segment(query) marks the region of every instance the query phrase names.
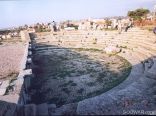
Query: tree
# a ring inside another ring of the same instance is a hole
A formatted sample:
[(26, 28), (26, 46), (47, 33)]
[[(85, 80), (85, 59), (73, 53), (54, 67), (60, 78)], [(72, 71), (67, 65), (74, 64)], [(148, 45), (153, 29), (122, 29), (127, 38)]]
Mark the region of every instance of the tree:
[(140, 18), (144, 17), (149, 13), (151, 12), (147, 9), (141, 8), (139, 9), (134, 10), (136, 11), (128, 11), (128, 14), (127, 14), (129, 17), (134, 19), (135, 20), (142, 19)]

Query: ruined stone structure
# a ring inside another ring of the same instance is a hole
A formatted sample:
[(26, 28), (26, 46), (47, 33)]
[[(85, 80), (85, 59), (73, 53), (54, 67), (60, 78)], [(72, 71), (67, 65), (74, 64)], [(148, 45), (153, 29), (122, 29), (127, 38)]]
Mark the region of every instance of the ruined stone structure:
[[(36, 38), (29, 43), (24, 57), (23, 63), (20, 74), (16, 82), (16, 85), (21, 85), (20, 87), (22, 88), (20, 98), (18, 103), (16, 104), (4, 102), (0, 102), (0, 115), (8, 115), (12, 114), (22, 116), (36, 116), (43, 115), (47, 116), (58, 115), (86, 115), (93, 114), (91, 115), (99, 114), (97, 115), (106, 114), (126, 114), (126, 111), (133, 109), (149, 111), (154, 111), (156, 107), (155, 101), (156, 99), (156, 95), (154, 94), (156, 90), (156, 46), (156, 36), (153, 34), (145, 30), (141, 30), (138, 28), (133, 28), (127, 32), (123, 32), (120, 34), (117, 32), (89, 31), (91, 32), (80, 31), (82, 32), (77, 31), (64, 33), (59, 33), (56, 35), (48, 35), (43, 37), (48, 39), (41, 39), (40, 43), (41, 42), (48, 42), (54, 45), (70, 48), (92, 48), (103, 49), (109, 46), (109, 45), (114, 46), (121, 49), (119, 55), (123, 57), (129, 61), (133, 66), (130, 74), (128, 78), (124, 82), (110, 90), (98, 96), (81, 101), (64, 105), (57, 108), (55, 104), (49, 104), (45, 103), (38, 105), (32, 104), (28, 104), (30, 99), (28, 94), (30, 83), (30, 78), (33, 78), (33, 75), (29, 66), (32, 63), (31, 58), (31, 54), (32, 56), (31, 50), (36, 49), (33, 47)], [(96, 43), (93, 42), (94, 38), (98, 38), (97, 39)], [(152, 114), (154, 112), (148, 112)]]
[(20, 32), (22, 42), (23, 41), (29, 41), (28, 38), (29, 38), (29, 34), (27, 30), (24, 30)]

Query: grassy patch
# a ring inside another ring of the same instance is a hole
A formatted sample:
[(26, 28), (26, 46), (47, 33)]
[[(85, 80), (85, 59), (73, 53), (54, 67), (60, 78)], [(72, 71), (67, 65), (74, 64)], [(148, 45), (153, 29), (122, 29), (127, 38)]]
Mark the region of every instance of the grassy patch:
[(104, 73), (99, 73), (99, 74), (96, 80), (98, 83), (103, 83), (103, 78), (107, 77), (106, 76), (106, 73), (102, 72)]
[(127, 46), (120, 46), (120, 48), (128, 49), (127, 48)]
[(58, 106), (62, 106), (60, 105), (65, 104), (66, 100), (66, 98), (59, 97), (61, 98), (57, 97), (55, 97), (51, 98), (48, 102), (48, 104), (56, 104)]
[[(77, 48), (70, 50), (71, 49), (60, 51), (61, 52), (56, 51), (51, 55), (44, 57), (40, 59), (41, 63), (39, 65), (40, 69), (42, 68), (43, 73), (38, 74), (39, 78), (34, 81), (33, 86), (36, 86), (36, 91), (39, 91), (35, 96), (33, 100), (38, 99), (38, 100), (33, 102), (41, 103), (49, 101), (49, 103), (54, 103), (58, 105), (62, 105), (65, 103), (70, 103), (83, 100), (84, 99), (102, 94), (102, 93), (107, 91), (121, 83), (129, 75), (131, 68), (131, 66), (129, 62), (121, 57), (116, 55), (110, 58), (105, 54), (98, 54), (102, 52), (98, 49), (93, 49)], [(40, 92), (41, 87), (43, 86), (48, 87), (53, 89), (53, 91)], [(93, 54), (94, 51), (100, 52), (99, 53)], [(81, 52), (76, 52), (79, 51), (84, 51), (81, 56)], [(69, 55), (68, 58), (64, 58), (68, 55)], [(36, 98), (39, 96), (41, 96), (41, 98)], [(48, 85), (45, 84), (49, 81)], [(87, 57), (91, 55), (94, 55), (90, 57)], [(89, 51), (90, 52), (85, 52), (85, 51)], [(78, 85), (82, 85), (83, 86), (78, 86)], [(122, 64), (118, 64), (118, 63), (118, 62)], [(104, 59), (107, 58), (109, 59)], [(56, 78), (55, 80), (53, 79)], [(49, 80), (52, 79), (54, 80)], [(55, 84), (50, 84), (53, 83)]]
[(69, 95), (71, 91), (67, 88), (62, 88), (62, 91)]
[(76, 83), (72, 83), (69, 85), (73, 86), (77, 86), (77, 84)]
[(91, 87), (96, 85), (96, 83), (94, 82), (89, 82), (87, 83), (86, 84), (86, 85)]
[(107, 28), (103, 30), (107, 31), (116, 31), (118, 29)]
[(70, 80), (69, 82), (68, 80), (68, 82), (61, 85), (58, 87), (66, 87), (74, 82)]
[(82, 89), (77, 90), (77, 93), (82, 94), (84, 90), (84, 88), (80, 88)]
[(74, 48), (75, 50), (80, 51), (88, 51), (99, 52), (103, 50), (92, 48)]

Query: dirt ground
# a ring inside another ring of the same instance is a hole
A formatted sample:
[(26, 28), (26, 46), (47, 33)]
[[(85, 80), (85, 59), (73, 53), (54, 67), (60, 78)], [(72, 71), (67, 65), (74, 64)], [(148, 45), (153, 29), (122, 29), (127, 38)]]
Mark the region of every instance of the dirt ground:
[(19, 71), (20, 63), (24, 53), (24, 49), (25, 47), (23, 43), (21, 42), (1, 42), (0, 45), (0, 80), (10, 79), (14, 78), (18, 75)]
[(65, 104), (75, 102), (91, 97), (95, 96), (107, 91), (122, 82), (129, 75), (131, 68), (131, 64), (126, 60), (116, 55), (106, 55), (103, 51), (95, 49), (91, 49), (77, 48), (70, 49), (59, 47), (53, 45), (49, 45), (43, 44), (38, 43), (36, 46), (36, 50), (33, 55), (33, 61), (34, 65), (33, 67), (33, 71), (36, 76), (32, 81), (32, 85), (30, 91), (31, 96), (32, 94), (32, 102), (38, 104), (45, 102), (50, 103), (54, 103), (59, 106)]

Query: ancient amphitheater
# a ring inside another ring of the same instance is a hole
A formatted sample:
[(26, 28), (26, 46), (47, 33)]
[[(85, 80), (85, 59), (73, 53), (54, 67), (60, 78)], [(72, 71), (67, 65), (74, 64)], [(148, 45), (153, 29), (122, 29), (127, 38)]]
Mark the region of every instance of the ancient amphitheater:
[[(134, 27), (127, 32), (118, 33), (117, 31), (76, 31), (60, 32), (43, 35), (38, 34), (36, 38), (34, 34), (30, 34), (30, 39), (26, 44), (25, 50), (22, 61), (20, 73), (16, 79), (9, 83), (14, 86), (14, 92), (11, 92), (4, 96), (6, 99), (0, 99), (0, 115), (11, 116), (9, 115), (28, 116), (74, 115), (85, 115), (120, 114), (125, 114), (133, 110), (143, 111), (148, 114), (156, 114), (156, 40), (156, 36), (151, 32)], [(116, 54), (106, 54), (104, 49), (110, 46), (114, 46), (118, 50)], [(6, 98), (11, 96), (18, 95), (15, 101), (11, 100)], [(63, 100), (61, 96), (65, 97)]]

